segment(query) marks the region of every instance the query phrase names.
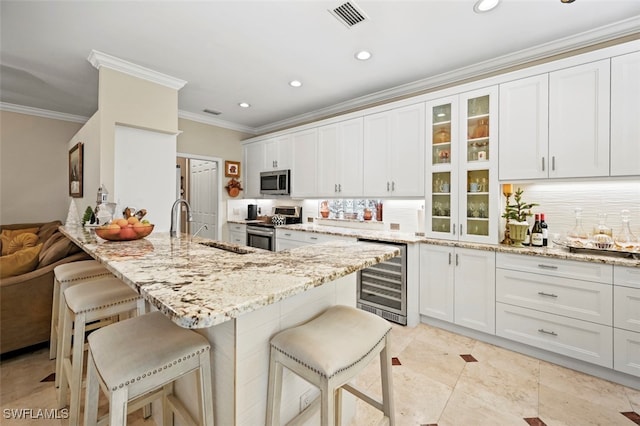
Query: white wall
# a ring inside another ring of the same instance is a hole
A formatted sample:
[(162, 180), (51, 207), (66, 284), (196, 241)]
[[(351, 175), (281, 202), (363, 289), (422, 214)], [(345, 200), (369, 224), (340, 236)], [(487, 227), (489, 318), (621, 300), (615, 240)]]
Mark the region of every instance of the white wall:
[[(167, 232), (170, 228), (171, 208), (176, 196), (176, 176), (175, 172), (176, 156), (176, 136), (162, 133), (122, 126), (116, 126), (115, 135), (114, 160), (114, 186), (111, 199), (118, 204), (118, 208), (134, 207), (138, 209), (146, 209), (149, 214), (145, 218), (155, 225), (154, 231)], [(147, 166), (153, 163), (153, 167)]]

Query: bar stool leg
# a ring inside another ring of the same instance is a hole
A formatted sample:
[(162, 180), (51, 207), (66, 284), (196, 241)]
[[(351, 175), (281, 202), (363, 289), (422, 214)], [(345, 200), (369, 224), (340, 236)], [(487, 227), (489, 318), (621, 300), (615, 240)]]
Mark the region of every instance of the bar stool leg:
[(109, 419), (110, 425), (126, 425), (127, 410), (128, 400), (128, 389), (125, 387), (112, 392), (109, 410)]
[(70, 309), (65, 304), (65, 308), (62, 314), (63, 318), (62, 340), (58, 346), (58, 354), (56, 360), (56, 378), (59, 384), (58, 391), (58, 408), (62, 408), (66, 407), (68, 383), (67, 376), (63, 370), (65, 368), (65, 364), (64, 360), (70, 357), (71, 353), (71, 346), (72, 322)]
[(335, 422), (335, 395), (332, 391), (330, 387), (326, 378), (322, 379), (321, 392), (321, 426), (334, 426)]
[(89, 350), (87, 365), (87, 384), (85, 400), (85, 407), (84, 420), (85, 426), (95, 426), (97, 423), (98, 415), (99, 385), (96, 366), (94, 362), (92, 353)]
[(78, 424), (79, 416), (82, 385), (83, 358), (84, 354), (84, 338), (86, 317), (84, 313), (79, 313), (75, 318), (73, 330), (73, 348), (71, 361), (71, 378), (70, 382), (71, 396), (69, 407), (69, 424), (74, 425)]
[(280, 411), (282, 388), (282, 384), (283, 366), (276, 359), (278, 354), (274, 348), (271, 348), (270, 353), (270, 363), (268, 385), (267, 406), (267, 410), (271, 410), (271, 412), (267, 414), (267, 426), (280, 426)]
[(380, 353), (381, 376), (383, 399), (383, 411), (385, 416), (389, 418), (389, 426), (395, 426), (395, 406), (391, 389), (393, 389), (393, 378), (391, 368), (392, 363), (390, 349), (390, 333), (388, 333), (385, 339), (385, 345), (383, 349)]
[(205, 404), (204, 401), (213, 401), (212, 381), (211, 380), (212, 375), (210, 354), (208, 352), (199, 354), (200, 360), (200, 368), (198, 374), (198, 384), (201, 404), (202, 408), (201, 417), (203, 425), (214, 425), (214, 416), (212, 404)]
[[(61, 330), (61, 322), (59, 318), (61, 314), (60, 307), (60, 284), (58, 280), (54, 278), (53, 302), (52, 303), (53, 308), (52, 311), (51, 325), (50, 340), (50, 344), (49, 359), (52, 360), (57, 356), (58, 352), (57, 343), (58, 345), (58, 331)], [(57, 385), (58, 379), (56, 376), (56, 387)]]

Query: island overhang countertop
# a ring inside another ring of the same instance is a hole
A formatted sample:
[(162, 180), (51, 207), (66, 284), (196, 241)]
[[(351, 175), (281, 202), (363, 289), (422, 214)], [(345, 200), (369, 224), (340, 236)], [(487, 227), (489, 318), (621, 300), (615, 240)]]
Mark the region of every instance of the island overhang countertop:
[[(91, 228), (73, 227), (60, 227), (61, 232), (114, 274), (141, 294), (148, 302), (167, 315), (178, 325), (188, 328), (202, 328), (211, 327), (321, 285), (398, 255), (400, 250), (394, 246), (362, 242), (335, 241), (278, 252), (274, 252), (183, 235), (179, 238), (171, 238), (168, 232), (155, 232), (143, 239), (125, 242), (106, 241), (96, 236)], [(214, 248), (201, 243), (210, 243)]]

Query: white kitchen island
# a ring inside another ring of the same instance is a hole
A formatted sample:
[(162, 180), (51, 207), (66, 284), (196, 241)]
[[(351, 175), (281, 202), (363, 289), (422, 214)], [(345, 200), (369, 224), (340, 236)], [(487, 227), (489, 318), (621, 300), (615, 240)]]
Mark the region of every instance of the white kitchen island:
[[(270, 338), (279, 331), (303, 323), (334, 304), (356, 305), (356, 271), (399, 255), (396, 247), (359, 242), (338, 241), (304, 247), (278, 253), (186, 236), (171, 239), (168, 233), (154, 233), (144, 239), (130, 242), (108, 242), (97, 237), (90, 229), (61, 227), (61, 231), (114, 274), (140, 293), (152, 307), (161, 311), (182, 327), (191, 328), (206, 336), (212, 345), (212, 361), (215, 419), (217, 425), (261, 425), (265, 420)], [(283, 421), (292, 418), (300, 410), (300, 396), (313, 388), (292, 374), (285, 374), (283, 393)], [(193, 378), (188, 377), (176, 386), (176, 393), (183, 395), (193, 393)], [(157, 424), (161, 423), (160, 416), (154, 416)], [(208, 242), (217, 247), (209, 247), (201, 242)]]

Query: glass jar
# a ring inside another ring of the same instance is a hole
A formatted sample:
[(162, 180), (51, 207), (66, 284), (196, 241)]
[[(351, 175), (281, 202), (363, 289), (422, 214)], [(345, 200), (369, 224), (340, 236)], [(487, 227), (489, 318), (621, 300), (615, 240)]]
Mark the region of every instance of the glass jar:
[(584, 229), (582, 225), (582, 208), (575, 208), (575, 224), (573, 228), (567, 233), (567, 241), (571, 244), (577, 246), (586, 246), (588, 242), (589, 238), (587, 233)]
[(594, 235), (600, 234), (604, 234), (610, 236), (608, 237), (613, 237), (612, 228), (606, 225), (607, 214), (605, 213), (599, 213), (598, 216), (598, 223), (594, 228)]
[(640, 246), (638, 239), (631, 231), (630, 226), (630, 210), (622, 210), (621, 214), (622, 218), (622, 225), (621, 232), (615, 236), (614, 241), (616, 248), (623, 250), (630, 251), (634, 250), (639, 248)]

